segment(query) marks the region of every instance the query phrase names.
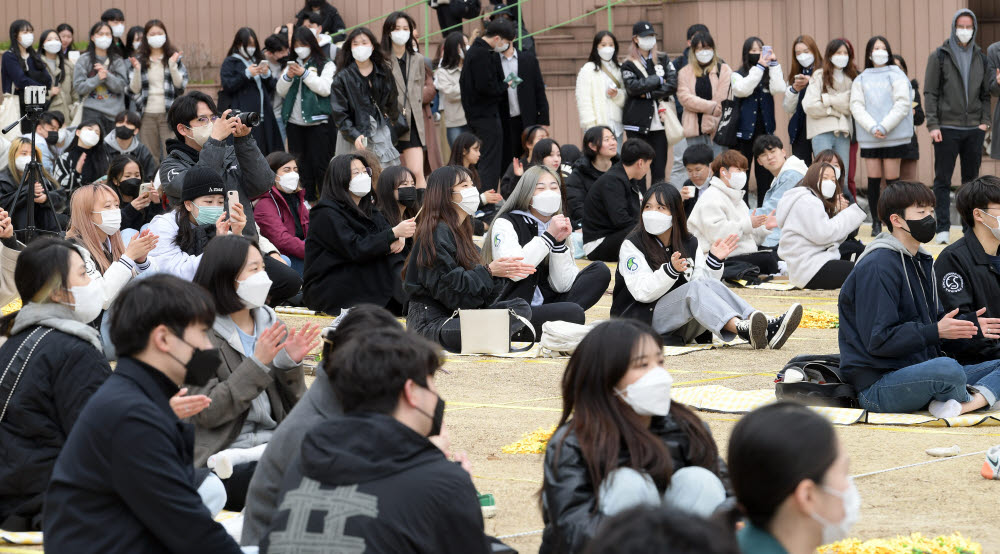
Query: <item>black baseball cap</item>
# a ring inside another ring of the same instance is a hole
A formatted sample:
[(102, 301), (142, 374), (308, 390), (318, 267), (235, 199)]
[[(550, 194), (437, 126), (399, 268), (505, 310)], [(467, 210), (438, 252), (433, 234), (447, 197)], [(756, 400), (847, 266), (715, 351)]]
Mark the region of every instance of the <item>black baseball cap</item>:
[(639, 21), (633, 25), (632, 31), (632, 35), (641, 37), (655, 35), (655, 31), (650, 23), (646, 21)]

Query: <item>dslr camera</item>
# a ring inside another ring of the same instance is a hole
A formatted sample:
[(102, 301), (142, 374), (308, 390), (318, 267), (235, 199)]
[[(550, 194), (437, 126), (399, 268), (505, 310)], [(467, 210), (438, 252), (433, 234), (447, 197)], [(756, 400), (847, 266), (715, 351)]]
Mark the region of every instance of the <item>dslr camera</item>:
[(261, 121), (260, 114), (256, 112), (250, 112), (232, 111), (227, 115), (226, 119), (238, 118), (242, 124), (252, 127), (255, 127), (259, 125)]

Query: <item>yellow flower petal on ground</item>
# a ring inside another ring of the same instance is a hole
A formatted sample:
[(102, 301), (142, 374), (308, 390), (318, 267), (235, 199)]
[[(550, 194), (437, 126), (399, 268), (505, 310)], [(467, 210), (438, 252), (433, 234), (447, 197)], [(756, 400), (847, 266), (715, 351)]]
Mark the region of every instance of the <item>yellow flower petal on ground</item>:
[(800, 328), (821, 329), (835, 329), (839, 327), (839, 318), (838, 314), (819, 310), (805, 309), (799, 326)]
[(542, 428), (524, 435), (522, 439), (512, 444), (502, 447), (501, 452), (505, 454), (539, 454), (544, 453), (548, 442), (552, 435), (556, 429), (556, 425), (548, 429)]
[(956, 533), (951, 535), (932, 538), (926, 537), (919, 533), (914, 533), (909, 536), (899, 536), (893, 539), (874, 539), (863, 542), (857, 539), (849, 539), (818, 548), (819, 554), (982, 554), (983, 550), (980, 544), (967, 539)]
[(6, 306), (2, 307), (2, 315), (6, 316), (7, 315), (21, 309), (22, 304), (20, 299), (17, 299), (12, 302)]

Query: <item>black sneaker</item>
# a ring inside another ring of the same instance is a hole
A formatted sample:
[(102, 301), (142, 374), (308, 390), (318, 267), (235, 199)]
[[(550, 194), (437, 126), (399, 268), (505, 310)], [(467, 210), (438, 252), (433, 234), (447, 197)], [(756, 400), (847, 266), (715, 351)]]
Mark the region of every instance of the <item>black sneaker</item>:
[(769, 347), (776, 350), (781, 348), (798, 326), (802, 318), (803, 310), (801, 304), (797, 303), (791, 306), (781, 317), (767, 319), (767, 339)]
[(766, 316), (761, 311), (754, 311), (747, 319), (738, 321), (736, 324), (737, 336), (747, 341), (753, 349), (762, 349), (767, 348), (767, 334), (768, 324)]

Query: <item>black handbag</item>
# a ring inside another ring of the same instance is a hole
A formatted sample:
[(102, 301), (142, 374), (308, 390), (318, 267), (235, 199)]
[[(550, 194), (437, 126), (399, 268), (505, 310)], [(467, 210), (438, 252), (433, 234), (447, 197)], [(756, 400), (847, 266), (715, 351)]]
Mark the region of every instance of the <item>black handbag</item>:
[(404, 85), (403, 98), (403, 102), (404, 106), (397, 118), (390, 124), (393, 143), (394, 145), (398, 143), (400, 137), (407, 134), (410, 130), (410, 119), (406, 105), (408, 98), (408, 74), (411, 69), (413, 61), (410, 56), (406, 53), (407, 63), (406, 67), (407, 71), (403, 76)]
[(739, 130), (740, 118), (740, 102), (732, 98), (722, 101), (721, 106), (722, 114), (715, 134), (713, 140), (718, 145), (728, 148), (733, 148), (737, 146), (737, 134)]

